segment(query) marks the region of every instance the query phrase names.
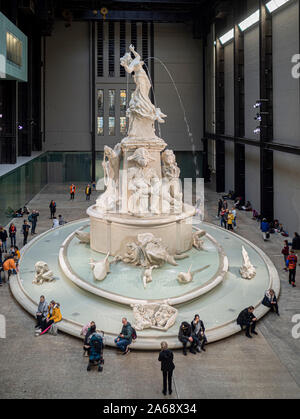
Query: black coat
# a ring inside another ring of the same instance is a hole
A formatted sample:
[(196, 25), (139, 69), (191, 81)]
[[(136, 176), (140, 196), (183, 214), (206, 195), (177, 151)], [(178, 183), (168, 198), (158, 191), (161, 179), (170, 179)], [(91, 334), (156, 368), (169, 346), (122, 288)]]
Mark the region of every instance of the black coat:
[(241, 325), (245, 325), (250, 324), (253, 318), (255, 318), (254, 314), (248, 311), (248, 307), (241, 312), (240, 313), (237, 319), (237, 324)]
[(181, 340), (183, 338), (187, 338), (191, 337), (192, 333), (192, 329), (190, 324), (186, 322), (182, 322), (179, 330), (178, 339)]
[(162, 350), (159, 355), (158, 361), (162, 362), (161, 363), (161, 370), (164, 371), (172, 371), (176, 368), (175, 367), (173, 360), (173, 352), (168, 349), (164, 350)]
[(295, 250), (300, 250), (300, 237), (294, 237), (294, 239), (292, 241), (292, 249)]
[[(265, 294), (264, 298), (262, 302), (263, 305), (267, 307), (271, 307), (272, 306), (271, 299)], [(277, 303), (277, 299), (275, 294), (274, 293), (273, 299), (273, 303), (277, 304), (275, 303)]]
[(8, 234), (7, 236), (7, 231), (5, 229), (2, 231), (0, 231), (0, 239), (3, 243), (4, 242), (7, 240)]

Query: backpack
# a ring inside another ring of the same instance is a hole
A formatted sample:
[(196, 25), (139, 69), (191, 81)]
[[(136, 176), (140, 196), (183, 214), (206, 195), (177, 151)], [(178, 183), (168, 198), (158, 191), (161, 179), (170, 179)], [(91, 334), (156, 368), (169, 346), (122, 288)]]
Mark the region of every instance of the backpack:
[(131, 336), (133, 340), (136, 340), (137, 338), (137, 334), (135, 328), (132, 327), (132, 332)]

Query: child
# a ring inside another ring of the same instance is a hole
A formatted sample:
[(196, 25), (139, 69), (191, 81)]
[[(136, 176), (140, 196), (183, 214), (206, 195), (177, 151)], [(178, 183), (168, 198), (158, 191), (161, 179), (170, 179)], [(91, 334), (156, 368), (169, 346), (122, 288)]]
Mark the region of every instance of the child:
[(289, 254), (289, 247), (288, 240), (284, 240), (284, 246), (281, 252), (283, 254), (284, 258), (284, 264), (285, 266), (284, 270), (287, 271), (288, 271), (287, 266), (287, 258)]

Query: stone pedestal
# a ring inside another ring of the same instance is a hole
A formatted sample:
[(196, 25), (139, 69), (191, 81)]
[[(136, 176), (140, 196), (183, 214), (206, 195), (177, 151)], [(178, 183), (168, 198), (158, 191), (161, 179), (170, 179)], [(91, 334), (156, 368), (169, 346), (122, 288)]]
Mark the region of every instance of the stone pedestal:
[(90, 218), (90, 245), (92, 249), (98, 252), (106, 254), (109, 252), (111, 256), (119, 255), (124, 253), (127, 243), (132, 241), (141, 233), (152, 233), (155, 237), (160, 238), (167, 247), (170, 254), (181, 254), (192, 248), (192, 218), (195, 212), (195, 208), (185, 204), (183, 213), (179, 215), (164, 215), (140, 218), (123, 214), (100, 214), (95, 206), (88, 207), (87, 213)]

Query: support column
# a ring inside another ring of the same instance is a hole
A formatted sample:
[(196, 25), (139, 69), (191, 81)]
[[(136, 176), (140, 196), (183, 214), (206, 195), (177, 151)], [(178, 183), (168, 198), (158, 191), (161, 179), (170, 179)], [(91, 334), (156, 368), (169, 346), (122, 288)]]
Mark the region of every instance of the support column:
[[(224, 50), (218, 38), (216, 41), (216, 88), (215, 90), (216, 94), (216, 134), (220, 135), (224, 134), (225, 127), (224, 108), (224, 103), (225, 99), (224, 94)], [(216, 192), (224, 192), (225, 188), (225, 145), (224, 140), (216, 139)]]
[[(237, 24), (235, 24), (234, 31), (234, 137), (244, 137), (245, 133), (245, 124), (244, 101), (244, 37), (243, 32), (241, 32)], [(237, 195), (245, 198), (245, 146), (242, 144), (234, 143), (234, 177), (235, 191)]]
[(260, 111), (262, 115), (260, 138), (261, 145), (260, 152), (260, 173), (261, 182), (260, 186), (261, 206), (261, 214), (271, 221), (274, 217), (274, 202), (273, 179), (273, 151), (264, 148), (264, 144), (273, 141), (273, 83), (272, 60), (272, 18), (266, 9), (264, 0), (260, 0), (260, 23), (259, 27), (260, 33), (260, 99), (264, 99), (261, 103)]
[(90, 36), (91, 48), (90, 46), (91, 55), (90, 59), (91, 65), (91, 77), (90, 81), (91, 103), (91, 136), (91, 173), (92, 181), (96, 181), (96, 52), (95, 21), (90, 23)]

